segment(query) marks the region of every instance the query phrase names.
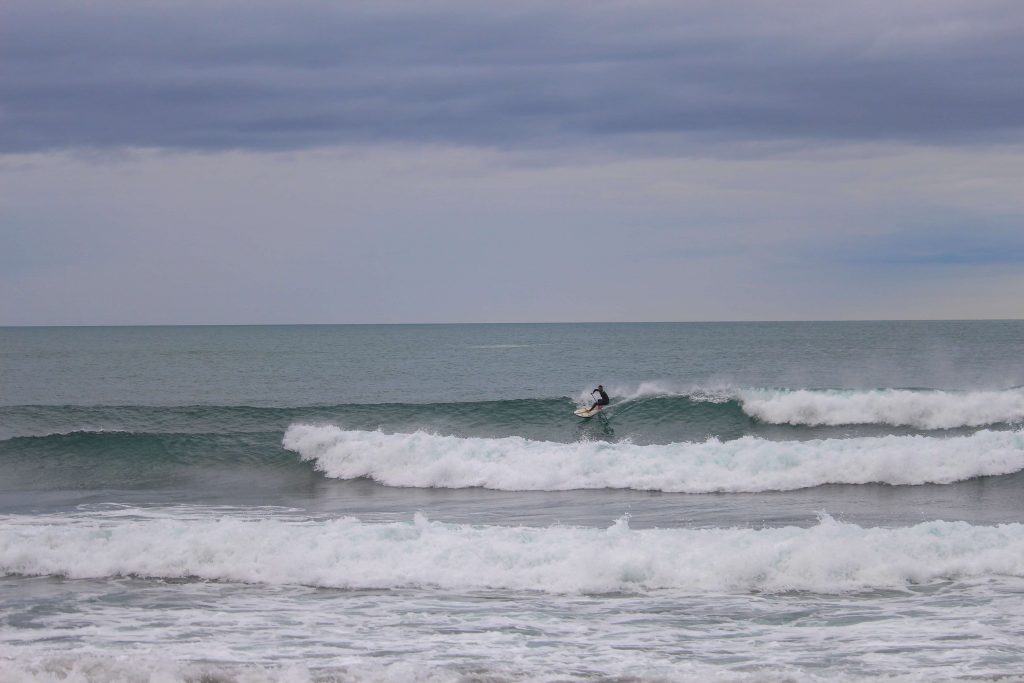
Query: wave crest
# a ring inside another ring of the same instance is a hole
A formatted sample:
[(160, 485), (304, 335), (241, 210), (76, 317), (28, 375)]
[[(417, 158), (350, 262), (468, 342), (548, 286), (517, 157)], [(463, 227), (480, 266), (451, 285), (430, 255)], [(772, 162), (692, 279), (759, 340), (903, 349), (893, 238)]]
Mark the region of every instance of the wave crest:
[(765, 423), (810, 426), (832, 426), (862, 424), (883, 424), (933, 430), (1017, 423), (1024, 421), (1024, 390), (958, 392), (935, 390), (910, 390), (884, 389), (867, 391), (821, 390), (795, 390), (777, 391), (758, 389), (748, 389), (737, 392), (743, 412)]
[[(648, 406), (685, 399), (693, 404), (737, 406), (745, 415), (767, 424), (783, 424), (799, 426), (885, 425), (930, 430), (983, 427), (992, 425), (1024, 423), (1024, 388), (981, 391), (952, 391), (933, 389), (905, 389), (885, 388), (869, 390), (839, 389), (793, 389), (749, 388), (722, 386), (698, 386), (685, 388), (666, 382), (651, 381), (634, 386), (612, 387), (613, 408)], [(588, 396), (581, 394), (574, 399), (583, 404)]]
[(410, 587), (531, 590), (563, 594), (655, 591), (669, 589), (697, 592), (734, 591), (807, 591), (827, 593), (900, 588), (913, 584), (987, 576), (1024, 576), (1024, 525), (974, 526), (964, 522), (930, 522), (906, 528), (865, 528), (823, 516), (814, 527), (632, 530), (623, 518), (609, 528), (477, 526), (431, 522), (418, 513), (412, 523), (366, 523), (350, 518), (332, 520), (288, 519), (117, 519), (94, 515), (0, 518), (0, 570), (5, 574), (98, 578), (120, 576), (217, 580), (276, 585), (296, 584), (351, 589), (380, 589)]
[(456, 488), (479, 487), (506, 490), (557, 490), (611, 488), (693, 493), (781, 491), (831, 484), (883, 483), (896, 485), (943, 484), (984, 476), (1008, 474), (1024, 470), (1024, 432), (983, 431), (967, 436), (950, 437), (900, 436), (802, 441), (773, 441), (749, 436), (725, 442), (713, 438), (704, 442), (657, 445), (599, 442), (561, 443), (529, 440), (521, 437), (489, 438), (465, 438), (424, 433), (388, 434), (377, 431), (343, 430), (338, 427), (299, 424), (288, 427), (282, 444), (332, 479), (369, 478), (391, 487)]

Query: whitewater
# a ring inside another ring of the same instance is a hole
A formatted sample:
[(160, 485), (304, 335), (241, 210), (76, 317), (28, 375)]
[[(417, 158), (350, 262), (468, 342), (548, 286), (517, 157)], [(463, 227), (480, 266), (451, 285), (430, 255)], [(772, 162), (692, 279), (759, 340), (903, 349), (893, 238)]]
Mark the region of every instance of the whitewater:
[(55, 576), (77, 579), (124, 577), (215, 580), (274, 585), (299, 585), (349, 589), (440, 588), (451, 590), (501, 589), (572, 594), (592, 594), (676, 590), (688, 593), (807, 591), (826, 594), (888, 589), (986, 577), (1024, 577), (1024, 525), (973, 526), (968, 523), (935, 521), (899, 529), (864, 528), (823, 515), (813, 527), (630, 530), (628, 518), (621, 518), (606, 529), (453, 525), (431, 522), (419, 512), (407, 523), (365, 523), (357, 519), (238, 519), (222, 510), (207, 511), (206, 519), (176, 515), (175, 511), (119, 510), (114, 514), (82, 514), (25, 518), (0, 516), (0, 572), (6, 575)]
[(745, 413), (765, 422), (776, 424), (810, 425), (885, 424), (896, 426), (907, 426), (930, 430), (985, 426), (1004, 423), (1013, 424), (1024, 422), (1024, 390), (1016, 388), (1002, 391), (970, 391), (954, 392), (937, 390), (923, 391), (889, 389), (860, 391), (840, 390), (790, 390), (786, 391), (747, 389), (736, 392)]
[(1017, 431), (981, 431), (968, 436), (953, 437), (899, 436), (784, 442), (749, 437), (723, 442), (714, 437), (702, 443), (680, 443), (640, 446), (625, 442), (616, 443), (585, 441), (569, 444), (534, 441), (515, 436), (498, 439), (463, 438), (424, 433), (402, 434), (345, 430), (335, 426), (292, 425), (286, 432), (282, 444), (331, 478), (348, 479), (365, 477), (389, 486), (458, 488), (477, 487), (506, 490), (556, 490), (610, 488), (689, 493), (780, 491), (831, 484), (880, 483), (898, 485), (943, 484), (980, 477), (1008, 474), (1024, 470), (1024, 435)]

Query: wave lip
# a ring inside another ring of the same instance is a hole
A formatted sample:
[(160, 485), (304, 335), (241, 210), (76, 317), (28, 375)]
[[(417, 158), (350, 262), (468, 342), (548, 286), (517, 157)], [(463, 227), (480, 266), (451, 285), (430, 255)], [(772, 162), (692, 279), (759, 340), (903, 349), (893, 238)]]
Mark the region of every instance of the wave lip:
[(832, 426), (862, 424), (883, 424), (933, 430), (983, 426), (1024, 422), (1024, 389), (993, 391), (963, 391), (881, 389), (866, 391), (834, 390), (784, 390), (744, 389), (737, 392), (743, 412), (765, 423), (810, 426)]
[(368, 478), (388, 486), (432, 488), (462, 488), (479, 487), (503, 490), (560, 490), (610, 488), (692, 493), (784, 491), (830, 484), (884, 483), (894, 485), (946, 484), (978, 477), (1008, 474), (1024, 470), (1024, 432), (983, 430), (970, 435), (943, 438), (914, 435), (802, 441), (773, 441), (749, 436), (726, 442), (716, 440), (655, 445), (600, 442), (561, 443), (529, 440), (521, 437), (466, 438), (423, 433), (387, 434), (378, 431), (342, 430), (338, 426), (290, 425), (283, 438), (283, 445), (329, 477), (344, 479)]
[(412, 523), (365, 523), (353, 518), (329, 520), (241, 519), (113, 519), (87, 515), (24, 519), (13, 516), (0, 517), (0, 572), (6, 574), (92, 578), (131, 576), (154, 578), (193, 578), (273, 585), (304, 585), (351, 589), (436, 588), (459, 590), (523, 590), (562, 594), (642, 593), (666, 589), (693, 592), (774, 592), (805, 591), (830, 594), (905, 587), (939, 581), (999, 577), (1024, 577), (1024, 525), (973, 526), (965, 522), (930, 522), (903, 528), (864, 528), (823, 516), (814, 527), (630, 530), (627, 519), (620, 519), (609, 528), (477, 526), (431, 522), (418, 513)]

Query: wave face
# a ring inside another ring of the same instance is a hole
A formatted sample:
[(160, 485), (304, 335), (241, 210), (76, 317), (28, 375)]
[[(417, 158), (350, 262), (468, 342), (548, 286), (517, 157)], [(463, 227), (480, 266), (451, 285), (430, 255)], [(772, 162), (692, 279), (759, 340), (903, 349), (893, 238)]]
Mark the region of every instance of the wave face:
[[(357, 429), (404, 431), (427, 430), (453, 434), (488, 436), (516, 435), (555, 440), (575, 440), (578, 429), (593, 428), (572, 415), (576, 405), (568, 396), (560, 398), (462, 402), (372, 404), (347, 404), (277, 408), (242, 406), (20, 406), (0, 407), (0, 441), (20, 437), (58, 436), (75, 433), (196, 434), (241, 434), (276, 430), (282, 433), (288, 425), (298, 421), (343, 423)], [(741, 436), (753, 427), (753, 420), (743, 413), (738, 402), (717, 403), (682, 395), (640, 397), (618, 401), (611, 412), (632, 435), (655, 439), (689, 434)]]
[[(1024, 389), (968, 392), (891, 389), (865, 390), (833, 390), (734, 388), (695, 388), (675, 390), (656, 384), (644, 384), (637, 388), (620, 388), (604, 417), (615, 419), (613, 425), (638, 439), (652, 433), (678, 438), (685, 433), (733, 438), (757, 432), (760, 425), (796, 426), (803, 428), (851, 425), (873, 425), (930, 430), (968, 428), (998, 425), (1011, 426), (1024, 422)], [(0, 441), (18, 437), (37, 437), (75, 433), (233, 434), (282, 430), (296, 421), (343, 423), (355, 429), (410, 431), (424, 429), (462, 435), (487, 436), (518, 435), (530, 438), (554, 438), (584, 424), (571, 414), (587, 397), (568, 397), (459, 402), (313, 405), (297, 407), (266, 407), (201, 405), (183, 406), (0, 406)]]
[(930, 430), (1024, 423), (1024, 390), (960, 392), (883, 389), (871, 391), (851, 391), (801, 390), (779, 391), (748, 389), (737, 393), (743, 412), (765, 423), (814, 426), (831, 425), (881, 424)]
[(390, 434), (302, 424), (289, 427), (282, 444), (328, 476), (342, 479), (369, 478), (388, 486), (454, 488), (478, 487), (507, 490), (555, 490), (613, 488), (692, 493), (781, 491), (830, 484), (880, 483), (902, 485), (957, 482), (977, 477), (1014, 473), (1024, 469), (1024, 433), (992, 430), (954, 437), (899, 436), (784, 442), (748, 437), (726, 442), (710, 439), (704, 442), (649, 445), (585, 441), (569, 444), (536, 441), (515, 437), (494, 439), (441, 436), (424, 433)]
[(0, 491), (79, 490), (113, 488), (139, 490), (175, 486), (194, 488), (212, 471), (235, 472), (235, 478), (241, 479), (240, 471), (250, 474), (263, 470), (268, 477), (280, 477), (284, 473), (294, 474), (302, 469), (289, 454), (280, 449), (280, 432), (228, 434), (176, 433), (96, 432), (86, 431), (30, 437), (15, 437), (0, 442)]
[(302, 585), (350, 589), (437, 588), (458, 590), (503, 589), (568, 594), (639, 593), (675, 589), (692, 593), (805, 591), (829, 594), (903, 588), (908, 585), (996, 576), (1024, 577), (1024, 525), (974, 526), (964, 522), (930, 522), (902, 528), (865, 528), (823, 516), (814, 527), (632, 530), (623, 518), (609, 528), (476, 526), (431, 522), (418, 513), (412, 523), (365, 523), (353, 517), (333, 520), (183, 516), (128, 510), (112, 515), (95, 514), (0, 517), (0, 572), (6, 575), (57, 576), (79, 579), (129, 576), (168, 579), (188, 578), (274, 585)]

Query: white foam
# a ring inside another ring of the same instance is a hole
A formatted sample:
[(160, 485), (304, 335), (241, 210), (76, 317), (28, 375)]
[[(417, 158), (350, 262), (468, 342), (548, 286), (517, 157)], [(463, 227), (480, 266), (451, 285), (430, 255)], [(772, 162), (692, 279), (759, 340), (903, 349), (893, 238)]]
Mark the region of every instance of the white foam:
[(130, 519), (81, 514), (0, 517), (0, 571), (6, 575), (61, 576), (75, 579), (133, 576), (169, 579), (188, 577), (269, 585), (305, 585), (354, 589), (425, 587), (459, 590), (496, 589), (526, 590), (565, 594), (680, 590), (688, 592), (808, 591), (826, 593), (902, 588), (910, 584), (993, 576), (1024, 577), (1024, 525), (973, 526), (964, 522), (930, 522), (906, 528), (864, 528), (825, 516), (812, 528), (651, 529), (633, 530), (623, 518), (609, 528), (472, 526), (431, 522), (419, 515), (410, 523), (365, 523), (352, 518), (330, 520), (248, 519)]
[(737, 390), (737, 395), (746, 413), (764, 422), (777, 424), (812, 425), (881, 424), (929, 429), (945, 429), (961, 427), (976, 427), (1004, 423), (1024, 422), (1024, 389), (964, 392), (895, 390), (847, 391), (802, 390), (780, 391), (757, 389)]
[(222, 683), (322, 683), (346, 681), (362, 683), (456, 683), (466, 679), (451, 670), (425, 668), (406, 663), (378, 664), (371, 661), (361, 662), (357, 666), (340, 667), (327, 674), (313, 672), (301, 665), (272, 666), (185, 662), (162, 658), (133, 655), (116, 657), (72, 653), (60, 655), (19, 655), (5, 658), (0, 655), (0, 681), (11, 683), (195, 683), (203, 681)]
[(790, 490), (833, 483), (858, 484), (877, 482), (898, 485), (956, 482), (982, 476), (1007, 474), (1024, 470), (1024, 433), (1012, 431), (981, 431), (964, 437), (895, 436), (781, 442), (752, 437), (723, 442), (716, 440), (655, 445), (600, 442), (559, 443), (515, 438), (465, 438), (424, 433), (388, 434), (377, 431), (343, 430), (337, 427), (298, 424), (288, 427), (282, 443), (329, 477), (347, 479), (366, 477), (390, 486), (453, 488), (480, 487), (505, 490), (556, 490), (614, 488), (694, 493)]
[(235, 683), (313, 683), (314, 679), (308, 671), (297, 667), (283, 668), (271, 668), (239, 666), (227, 667), (218, 665), (180, 663), (164, 659), (141, 657), (107, 657), (92, 655), (67, 654), (54, 656), (25, 656), (0, 660), (0, 679), (7, 683), (130, 683), (146, 681), (153, 683), (192, 683), (196, 681), (221, 681)]
[[(593, 676), (548, 669), (523, 672), (521, 662), (508, 670), (478, 671), (469, 676), (456, 669), (415, 661), (384, 664), (375, 662), (373, 657), (363, 657), (346, 665), (312, 671), (300, 665), (271, 666), (181, 662), (134, 654), (118, 657), (77, 654), (23, 656), (6, 658), (0, 652), (0, 679), (6, 683), (195, 683), (202, 681), (229, 683), (467, 683), (471, 681), (553, 683), (596, 680)], [(776, 672), (764, 667), (756, 671), (732, 671), (723, 667), (684, 662), (671, 667), (670, 671), (646, 677), (642, 660), (626, 673), (630, 681), (658, 683), (845, 683), (929, 683), (935, 680), (933, 672), (892, 676), (861, 676), (832, 672), (822, 675), (785, 668)], [(613, 680), (628, 680), (620, 676), (614, 676)]]

